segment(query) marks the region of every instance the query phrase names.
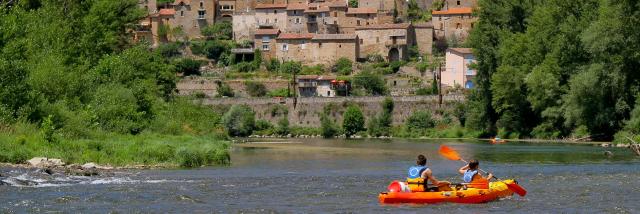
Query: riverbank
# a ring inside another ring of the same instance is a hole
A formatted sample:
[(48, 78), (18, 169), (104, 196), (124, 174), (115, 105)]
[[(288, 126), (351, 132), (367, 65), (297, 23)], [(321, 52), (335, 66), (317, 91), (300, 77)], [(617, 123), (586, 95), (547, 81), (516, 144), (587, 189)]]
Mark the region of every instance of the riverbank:
[(137, 135), (119, 135), (111, 134), (90, 139), (70, 139), (60, 138), (53, 142), (47, 142), (39, 135), (20, 135), (1, 133), (0, 140), (0, 162), (14, 164), (26, 164), (27, 160), (37, 157), (43, 157), (51, 159), (60, 159), (66, 165), (74, 164), (81, 165), (92, 163), (105, 166), (121, 168), (190, 167), (197, 167), (209, 165), (225, 165), (230, 163), (229, 148), (229, 142), (215, 136), (173, 135), (150, 134), (144, 133)]

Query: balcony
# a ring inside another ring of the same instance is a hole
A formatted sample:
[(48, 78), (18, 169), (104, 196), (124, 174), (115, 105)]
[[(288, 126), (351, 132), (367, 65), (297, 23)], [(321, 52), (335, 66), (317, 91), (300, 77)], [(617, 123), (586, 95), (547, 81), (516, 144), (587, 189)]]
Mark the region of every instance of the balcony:
[(317, 87), (317, 82), (300, 82), (299, 81), (298, 86), (302, 88), (307, 87)]

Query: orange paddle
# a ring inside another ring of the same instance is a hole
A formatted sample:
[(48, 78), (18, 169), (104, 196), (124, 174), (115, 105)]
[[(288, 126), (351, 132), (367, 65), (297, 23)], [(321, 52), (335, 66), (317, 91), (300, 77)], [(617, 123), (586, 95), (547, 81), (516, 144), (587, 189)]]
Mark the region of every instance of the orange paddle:
[[(467, 163), (467, 161), (463, 160), (456, 151), (449, 147), (444, 145), (441, 145), (439, 149), (439, 153), (446, 158), (450, 160), (459, 160), (464, 162)], [(519, 195), (524, 197), (526, 195), (527, 191), (522, 187), (516, 183), (508, 183), (507, 185), (510, 190), (518, 194)], [(487, 172), (481, 169), (480, 170), (486, 174), (487, 174)], [(494, 176), (495, 179), (500, 180), (498, 177)]]

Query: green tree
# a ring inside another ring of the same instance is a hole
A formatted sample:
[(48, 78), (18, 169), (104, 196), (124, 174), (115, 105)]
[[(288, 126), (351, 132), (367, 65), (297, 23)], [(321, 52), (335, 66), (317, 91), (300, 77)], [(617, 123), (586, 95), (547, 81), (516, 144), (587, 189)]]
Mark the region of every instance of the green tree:
[(203, 63), (202, 61), (196, 60), (189, 58), (181, 58), (183, 59), (176, 60), (174, 64), (175, 64), (176, 70), (179, 73), (183, 73), (183, 75), (188, 76), (195, 75), (199, 75), (201, 74), (200, 69)]
[(358, 8), (358, 0), (349, 0), (348, 3), (350, 8)]
[(369, 71), (362, 71), (353, 77), (353, 87), (360, 88), (365, 90), (367, 94), (376, 96), (379, 95), (385, 95), (388, 93), (382, 75), (375, 74)]
[(277, 126), (275, 131), (277, 134), (282, 136), (287, 135), (290, 133), (289, 122), (288, 118), (286, 115), (281, 118), (281, 119), (278, 120)]
[(302, 65), (300, 62), (292, 61), (287, 61), (280, 65), (280, 72), (290, 74), (297, 74), (301, 72), (302, 70)]
[(255, 127), (255, 114), (253, 110), (249, 106), (243, 105), (233, 105), (224, 115), (222, 119), (222, 123), (230, 136), (236, 136), (245, 137), (251, 135)]
[(389, 136), (392, 123), (394, 104), (392, 98), (386, 97), (381, 104), (382, 110), (379, 115), (373, 118), (368, 121), (367, 130), (371, 136)]
[(348, 138), (357, 133), (364, 130), (365, 121), (364, 117), (360, 108), (354, 105), (349, 105), (343, 115), (343, 129), (346, 136)]
[(253, 61), (255, 68), (259, 69), (262, 64), (262, 51), (259, 49), (257, 47), (254, 51), (254, 59)]
[(421, 111), (416, 111), (411, 114), (409, 118), (407, 118), (406, 124), (406, 128), (410, 131), (417, 131), (424, 130), (429, 128), (433, 128), (435, 126), (435, 122), (432, 118), (431, 113), (430, 113), (426, 111), (419, 110)]
[(203, 36), (217, 40), (228, 40), (232, 38), (233, 36), (232, 23), (227, 21), (222, 21), (224, 22), (220, 22), (210, 25), (209, 25), (201, 29), (201, 32)]
[(333, 72), (336, 72), (340, 74), (341, 75), (349, 75), (351, 74), (353, 69), (353, 65), (352, 61), (347, 58), (343, 57), (342, 57), (337, 60), (335, 65), (332, 68)]
[(267, 71), (272, 72), (278, 72), (280, 68), (280, 63), (277, 59), (273, 58), (272, 58), (268, 60), (270, 61), (265, 62), (266, 65), (265, 66), (267, 70)]

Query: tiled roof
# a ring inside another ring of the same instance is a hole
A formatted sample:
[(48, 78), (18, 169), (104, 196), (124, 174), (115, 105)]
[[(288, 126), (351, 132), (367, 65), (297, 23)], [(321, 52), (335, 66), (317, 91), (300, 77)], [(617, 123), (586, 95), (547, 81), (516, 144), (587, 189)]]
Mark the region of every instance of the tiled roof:
[(256, 9), (274, 9), (283, 8), (287, 8), (287, 4), (257, 4), (255, 8)]
[(279, 39), (312, 39), (314, 36), (314, 34), (308, 33), (300, 33), (302, 34), (294, 33), (282, 33), (276, 38)]
[(377, 13), (377, 9), (373, 8), (368, 8), (364, 7), (366, 8), (348, 8), (347, 14), (373, 14)]
[(159, 15), (163, 16), (167, 15), (165, 16), (175, 15), (176, 12), (175, 9), (162, 9), (159, 11)]
[(330, 11), (329, 7), (317, 5), (317, 4), (314, 6), (311, 5), (313, 4), (309, 4), (309, 8), (308, 8), (303, 12), (306, 13), (313, 13), (328, 12)]
[(288, 10), (303, 10), (307, 9), (308, 5), (307, 4), (299, 3), (291, 3), (293, 4), (288, 4), (287, 9)]
[(473, 54), (472, 49), (470, 48), (449, 48), (448, 50), (456, 52), (462, 54)]
[(279, 29), (257, 29), (255, 33), (255, 35), (278, 35), (280, 33)]
[(313, 40), (355, 40), (357, 37), (357, 35), (353, 34), (316, 34), (313, 38)]
[(386, 24), (372, 25), (356, 27), (356, 30), (360, 30), (381, 29), (406, 29), (410, 27), (412, 25), (409, 23), (400, 23), (398, 24)]
[(435, 15), (445, 15), (464, 14), (471, 14), (473, 10), (472, 8), (466, 7), (464, 8), (450, 8), (449, 10), (437, 11), (432, 11), (432, 14)]

